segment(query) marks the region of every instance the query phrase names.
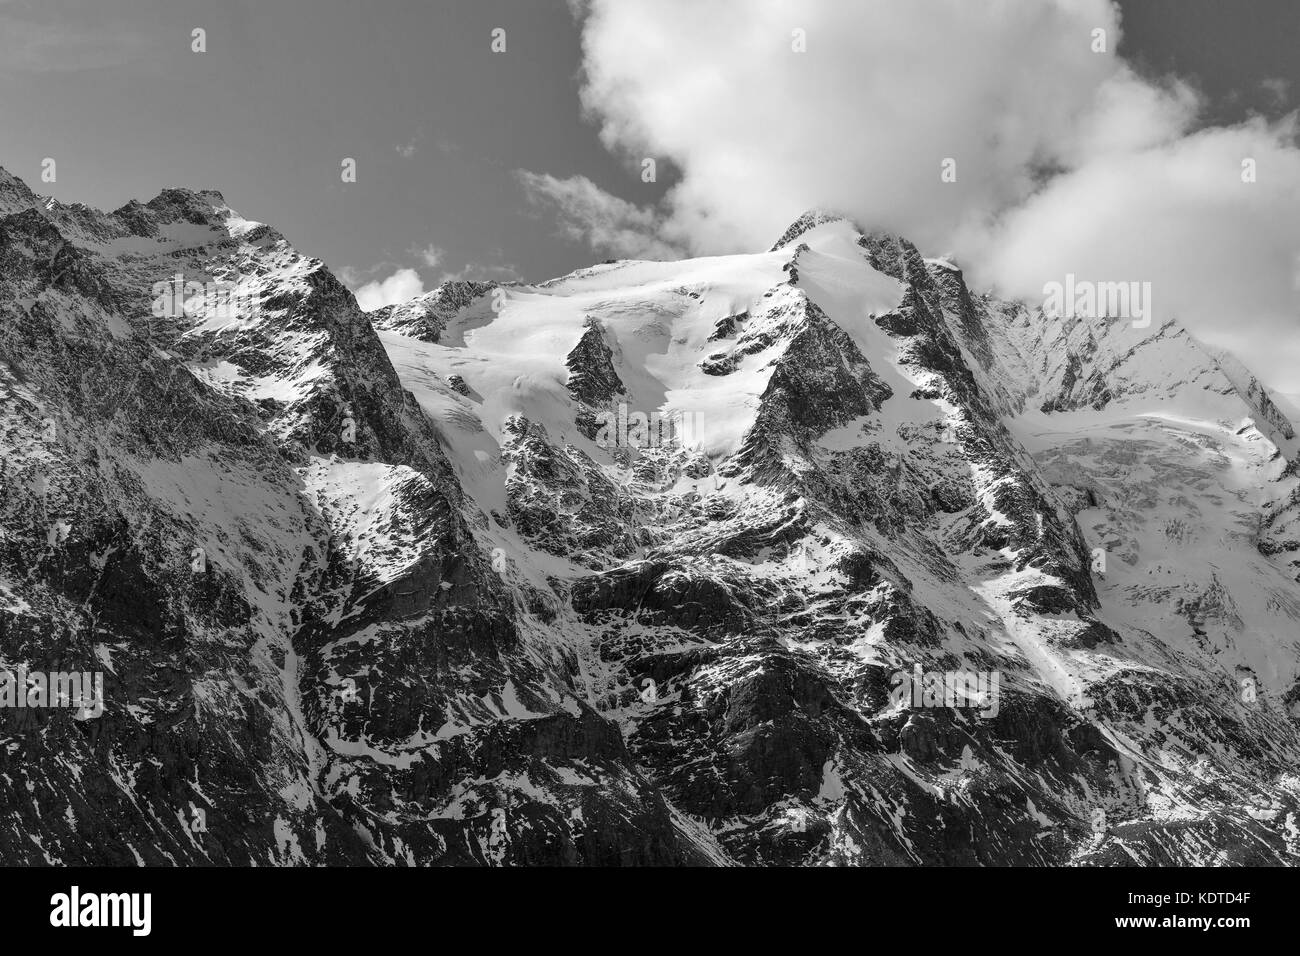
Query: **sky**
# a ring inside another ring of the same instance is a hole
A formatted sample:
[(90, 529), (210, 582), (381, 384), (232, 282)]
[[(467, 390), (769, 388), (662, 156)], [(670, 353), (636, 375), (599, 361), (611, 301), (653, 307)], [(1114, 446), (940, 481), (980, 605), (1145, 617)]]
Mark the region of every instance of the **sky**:
[[(1300, 4), (1277, 0), (650, 0), (0, 0), (0, 164), (46, 195), (109, 209), (173, 186), (218, 189), (243, 215), (273, 224), (301, 250), (324, 260), (370, 306), (406, 299), (453, 277), (542, 280), (603, 259), (754, 251), (769, 247), (788, 222), (811, 205), (843, 211), (865, 227), (898, 230), (930, 254), (955, 257), (975, 286), (1033, 300), (1067, 273), (1100, 281), (1152, 281), (1155, 316), (1175, 315), (1206, 341), (1232, 349), (1277, 389), (1300, 394), (1300, 165), (1294, 112), (1300, 97)], [(45, 158), (57, 160), (57, 181), (40, 181)], [(341, 162), (356, 160), (356, 182), (342, 182)], [(955, 182), (940, 179), (942, 161), (954, 160)], [(206, 51), (194, 51), (193, 30), (205, 30)], [(1254, 182), (1242, 182), (1245, 159), (1254, 163)]]

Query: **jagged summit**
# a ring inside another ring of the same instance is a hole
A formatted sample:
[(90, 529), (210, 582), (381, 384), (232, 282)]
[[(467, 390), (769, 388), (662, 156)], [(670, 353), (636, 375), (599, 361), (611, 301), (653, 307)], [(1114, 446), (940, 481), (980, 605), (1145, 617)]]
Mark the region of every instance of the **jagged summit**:
[(0, 167), (0, 215), (7, 215), (39, 203), (40, 201), (23, 180)]
[[(1294, 469), (1295, 422), (1240, 363), (1201, 346), (1174, 322), (1145, 329), (1114, 319), (1049, 320), (1038, 307), (972, 294), (952, 263), (823, 211), (800, 216), (770, 253), (592, 267), (539, 285), (448, 282), (414, 302), (365, 314), (329, 270), (267, 226), (241, 219), (217, 193), (174, 189), (108, 214), (41, 200), (7, 174), (0, 187), (0, 659), (103, 671), (104, 709), (91, 729), (71, 712), (0, 711), (5, 738), (0, 861), (13, 864), (1153, 864), (1293, 863), (1299, 854), (1300, 480)], [(205, 290), (191, 305), (151, 301), (157, 280), (179, 273)]]
[[(197, 224), (215, 224), (224, 222), (229, 209), (222, 194), (215, 190), (194, 190), (183, 188), (168, 188), (142, 206), (150, 210), (163, 222), (184, 221)], [(135, 209), (141, 208), (138, 203), (127, 204)]]
[(459, 313), (476, 305), (486, 308), (490, 303), (482, 302), (501, 284), (491, 281), (474, 281), (452, 280), (442, 284), (431, 291), (399, 305), (385, 306), (368, 314), (375, 329), (394, 332), (431, 342), (436, 342), (449, 322)]
[[(193, 214), (202, 210), (227, 208), (221, 191), (209, 189), (194, 189), (179, 187), (167, 187), (145, 204), (133, 199), (112, 214), (115, 215), (123, 210), (145, 207), (159, 212), (177, 210)], [(62, 205), (56, 201), (36, 194), (22, 179), (0, 166), (0, 202), (6, 202), (15, 207)], [(94, 212), (93, 208), (81, 202), (67, 204), (67, 209)]]
[(769, 251), (775, 252), (787, 246), (807, 232), (819, 225), (834, 222), (849, 221), (839, 214), (817, 209), (807, 210), (790, 225)]

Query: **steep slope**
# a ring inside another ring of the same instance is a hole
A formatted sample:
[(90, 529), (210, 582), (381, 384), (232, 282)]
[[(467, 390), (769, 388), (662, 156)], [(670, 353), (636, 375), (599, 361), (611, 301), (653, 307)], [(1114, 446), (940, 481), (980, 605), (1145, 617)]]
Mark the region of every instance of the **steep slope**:
[[(1237, 584), (1268, 613), (1233, 636), (1274, 669), (1247, 702), (1237, 660), (1199, 658), (1171, 619), (1208, 585), (1198, 563), (1177, 585), (1189, 594), (1180, 606), (1171, 591), (1115, 594), (1125, 551), (1089, 522), (1089, 462), (1074, 458), (1072, 441), (1122, 422), (1116, 455), (1153, 456), (1153, 473), (1127, 494), (1135, 500), (1168, 482), (1170, 499), (1201, 491), (1205, 466), (1166, 474), (1167, 452), (1129, 443), (1141, 409), (1085, 405), (1092, 417), (1068, 420), (1082, 393), (1176, 396), (1201, 418), (1234, 415), (1256, 467), (1245, 474), (1261, 522), (1295, 494), (1286, 472), (1290, 424), (1254, 382), (1173, 329), (1093, 348), (1085, 369), (1057, 337), (1087, 340), (1086, 326), (1054, 333), (1041, 313), (969, 293), (958, 270), (890, 236), (865, 236), (835, 216), (809, 214), (768, 254), (672, 263), (614, 263), (536, 287), (509, 289), (498, 316), (448, 326), (453, 339), (436, 346), (383, 335), (399, 373), (431, 415), (461, 423), (450, 435), (463, 486), (491, 514), (512, 574), (550, 585), (576, 613), (572, 634), (595, 706), (621, 723), (639, 760), (678, 808), (710, 825), (733, 858), (746, 862), (1285, 862), (1294, 851), (1296, 733), (1284, 704), (1297, 675), (1294, 574), (1261, 547), (1218, 530), (1236, 521), (1220, 490), (1205, 489), (1197, 521), (1217, 560), (1235, 567), (1242, 540), (1252, 565)], [(999, 673), (997, 708), (914, 707), (890, 686), (917, 666), (924, 672)], [(453, 374), (462, 376), (474, 398), (431, 387)], [(595, 422), (620, 423), (612, 443), (592, 429)], [(1142, 515), (1143, 533), (1161, 528), (1160, 515)]]
[(472, 309), (490, 308), (491, 293), (500, 286), (495, 282), (449, 281), (430, 292), (402, 304), (384, 307), (367, 315), (376, 330), (397, 332), (405, 336), (437, 343), (447, 324), (460, 314)]
[[(79, 721), (68, 711), (6, 710), (0, 855), (8, 862), (514, 862), (663, 863), (697, 861), (708, 856), (633, 765), (620, 735), (572, 692), (573, 664), (547, 636), (545, 601), (520, 608), (474, 539), (483, 516), (466, 510), (435, 426), (402, 388), (374, 332), (350, 295), (319, 262), (301, 257), (272, 229), (236, 217), (216, 194), (174, 190), (109, 215), (32, 199), (15, 186), (4, 193), (31, 204), (0, 219), (5, 501), (0, 646), (10, 668), (106, 670), (103, 716)], [(198, 285), (179, 308), (157, 308), (174, 273)]]
[(109, 214), (41, 199), (0, 173), (0, 437), (0, 655), (6, 668), (106, 670), (104, 715), (1, 709), (0, 859), (11, 862), (530, 864), (1158, 864), (1293, 863), (1296, 855), (1300, 570), (1295, 420), (1237, 361), (1204, 348), (1173, 323), (1143, 331), (1114, 320), (1049, 320), (1037, 309), (970, 293), (957, 267), (824, 212), (808, 213), (769, 252), (672, 262), (610, 262), (539, 285), (450, 283), (411, 303), (364, 315), (332, 274), (269, 227), (241, 219), (217, 193), (174, 190)]

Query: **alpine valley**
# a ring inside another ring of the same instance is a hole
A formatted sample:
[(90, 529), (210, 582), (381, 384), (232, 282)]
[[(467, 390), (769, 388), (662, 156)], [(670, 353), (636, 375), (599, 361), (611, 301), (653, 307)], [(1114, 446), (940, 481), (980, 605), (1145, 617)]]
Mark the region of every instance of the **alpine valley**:
[[(970, 290), (955, 265), (827, 213), (807, 213), (768, 252), (670, 262), (612, 261), (537, 285), (451, 282), (411, 302), (365, 314), (336, 276), (269, 226), (243, 219), (216, 193), (175, 189), (108, 214), (43, 198), (0, 170), (0, 665), (5, 671), (103, 673), (102, 714), (55, 707), (0, 707), (0, 863), (188, 865), (1287, 865), (1300, 857), (1300, 417), (1233, 358), (1202, 345), (1171, 319), (1060, 317)], [(156, 307), (174, 277), (231, 294)], [(962, 698), (941, 675), (969, 675), (975, 696)]]

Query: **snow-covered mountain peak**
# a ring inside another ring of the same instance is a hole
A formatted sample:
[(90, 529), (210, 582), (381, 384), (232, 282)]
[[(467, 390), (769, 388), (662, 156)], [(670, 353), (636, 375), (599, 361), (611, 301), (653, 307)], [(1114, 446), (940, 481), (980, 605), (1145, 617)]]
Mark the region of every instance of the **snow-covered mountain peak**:
[[(1300, 686), (1300, 481), (1293, 472), (1295, 423), (1240, 364), (1201, 346), (1177, 326), (1046, 318), (1039, 307), (972, 293), (954, 264), (824, 212), (803, 216), (769, 252), (661, 262), (614, 261), (539, 284), (447, 283), (416, 301), (366, 314), (326, 266), (208, 192), (173, 190), (109, 214), (41, 199), (0, 178), (0, 482), (0, 653), (107, 668), (105, 711), (91, 736), (63, 713), (39, 723), (9, 720), (5, 773), (44, 810), (0, 831), (0, 851), (12, 862), (467, 863), (1285, 863), (1299, 854), (1296, 704)], [(184, 825), (193, 805), (207, 807), (207, 837)], [(196, 288), (168, 298), (175, 275)]]
[(786, 230), (769, 251), (778, 251), (799, 239), (810, 230), (822, 224), (842, 221), (847, 222), (846, 218), (836, 213), (820, 209), (810, 209), (801, 214)]

